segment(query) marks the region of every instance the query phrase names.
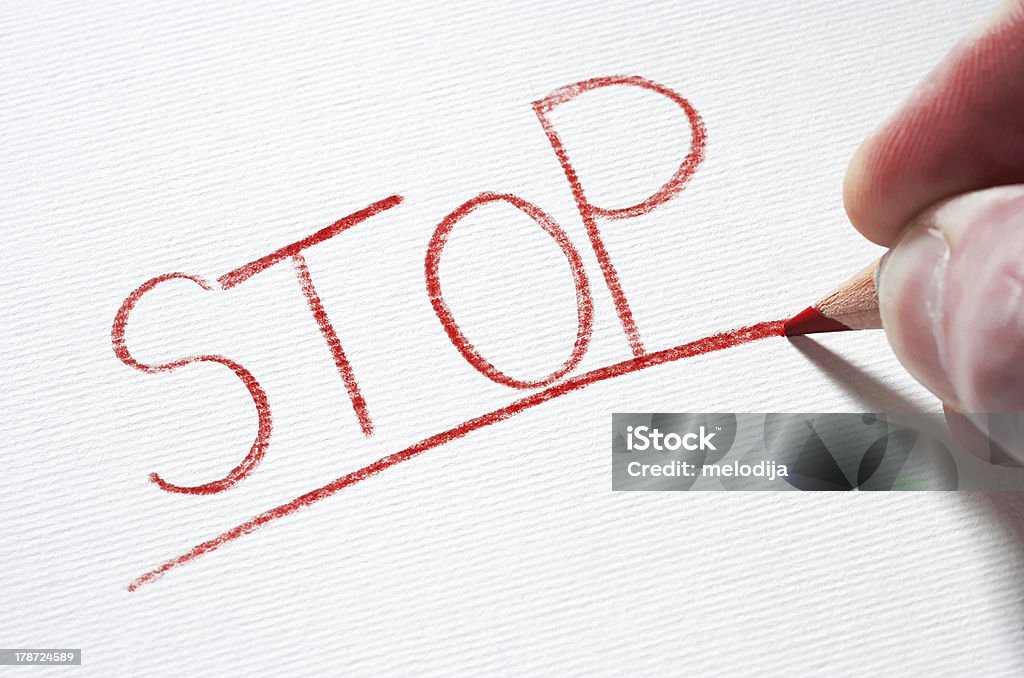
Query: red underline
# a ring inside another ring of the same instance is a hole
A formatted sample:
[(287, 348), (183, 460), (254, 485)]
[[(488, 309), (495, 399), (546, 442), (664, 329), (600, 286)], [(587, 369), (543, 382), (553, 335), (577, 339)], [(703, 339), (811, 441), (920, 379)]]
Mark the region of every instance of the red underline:
[(285, 503), (261, 513), (151, 570), (128, 585), (129, 592), (158, 579), (172, 569), (188, 563), (207, 553), (256, 530), (268, 523), (286, 516), (396, 465), (472, 432), (507, 419), (528, 409), (596, 383), (659, 365), (716, 351), (774, 336), (783, 336), (784, 319), (763, 322), (735, 330), (720, 333), (680, 345), (586, 372), (517, 400), (508, 405), (469, 420), (384, 457)]

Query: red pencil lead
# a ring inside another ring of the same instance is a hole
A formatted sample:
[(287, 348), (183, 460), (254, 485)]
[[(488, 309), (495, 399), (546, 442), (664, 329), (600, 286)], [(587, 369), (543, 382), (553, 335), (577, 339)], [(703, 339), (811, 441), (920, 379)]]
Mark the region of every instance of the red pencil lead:
[(808, 334), (851, 330), (851, 328), (825, 315), (814, 306), (810, 306), (805, 309), (785, 322), (784, 327), (784, 335), (789, 336), (799, 336)]
[(784, 333), (787, 337), (818, 333), (866, 329), (878, 329), (882, 327), (878, 307), (878, 297), (875, 280), (878, 266), (877, 261), (860, 271), (833, 292), (786, 321), (784, 325)]

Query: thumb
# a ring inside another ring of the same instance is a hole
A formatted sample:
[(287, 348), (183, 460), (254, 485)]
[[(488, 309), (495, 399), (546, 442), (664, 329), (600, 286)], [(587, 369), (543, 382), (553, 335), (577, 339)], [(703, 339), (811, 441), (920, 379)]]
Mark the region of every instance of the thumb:
[(879, 307), (883, 325), (896, 355), (909, 372), (950, 408), (964, 412), (1024, 412), (1024, 184), (977, 191), (940, 203), (915, 219), (883, 261), (878, 274)]

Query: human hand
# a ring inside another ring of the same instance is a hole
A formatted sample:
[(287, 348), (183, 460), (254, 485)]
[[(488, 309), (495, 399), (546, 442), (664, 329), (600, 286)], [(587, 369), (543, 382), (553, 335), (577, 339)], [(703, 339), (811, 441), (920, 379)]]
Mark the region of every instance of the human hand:
[(944, 402), (948, 411), (980, 413), (1024, 412), (1024, 44), (1024, 0), (1010, 0), (1003, 3), (957, 45), (921, 83), (895, 113), (858, 149), (847, 172), (844, 196), (849, 217), (859, 231), (874, 242), (891, 247), (878, 276), (880, 312), (885, 330), (896, 355), (909, 372)]

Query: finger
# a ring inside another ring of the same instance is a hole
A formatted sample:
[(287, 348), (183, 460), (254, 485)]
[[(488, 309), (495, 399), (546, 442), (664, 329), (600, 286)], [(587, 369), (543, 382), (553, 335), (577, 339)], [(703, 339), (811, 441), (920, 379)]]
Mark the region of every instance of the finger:
[(883, 325), (895, 353), (910, 373), (947, 404), (962, 412), (1024, 412), (1024, 186), (1011, 186), (971, 193), (940, 204), (916, 218), (898, 243), (884, 259), (878, 277), (879, 306)]
[(852, 223), (864, 235), (878, 244), (891, 246), (907, 222), (933, 203), (962, 193), (993, 186), (1024, 183), (1024, 5), (1024, 0), (1007, 0), (996, 9), (946, 56), (911, 94), (891, 118), (859, 147), (848, 169), (844, 189), (845, 206)]

